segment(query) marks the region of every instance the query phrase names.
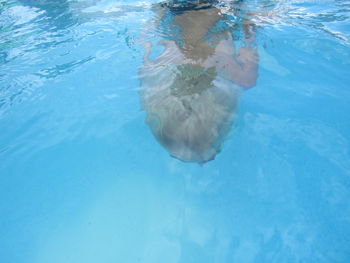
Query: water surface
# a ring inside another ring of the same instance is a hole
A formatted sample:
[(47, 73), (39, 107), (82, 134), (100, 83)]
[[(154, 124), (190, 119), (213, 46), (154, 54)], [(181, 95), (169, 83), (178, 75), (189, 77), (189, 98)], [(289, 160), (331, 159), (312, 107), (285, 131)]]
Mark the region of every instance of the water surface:
[(143, 62), (143, 40), (156, 41), (155, 36), (144, 31), (154, 16), (150, 2), (123, 1), (0, 1), (0, 262), (66, 262), (279, 262), (349, 262), (350, 258), (350, 122), (350, 92), (349, 1), (264, 1), (265, 7), (255, 0), (246, 9), (267, 11), (256, 17), (258, 50), (260, 55), (259, 76), (256, 86), (243, 93), (240, 98), (234, 126), (215, 160), (203, 165), (184, 163), (173, 158), (157, 142), (144, 122), (146, 114), (140, 107), (138, 71)]

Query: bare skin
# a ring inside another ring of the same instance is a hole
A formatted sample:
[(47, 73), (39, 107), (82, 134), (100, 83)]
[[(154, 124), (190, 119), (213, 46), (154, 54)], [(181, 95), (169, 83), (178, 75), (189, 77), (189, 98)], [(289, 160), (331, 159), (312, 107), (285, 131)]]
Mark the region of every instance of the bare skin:
[(152, 50), (152, 46), (149, 42), (145, 46), (144, 64), (140, 71), (142, 105), (147, 113), (147, 122), (156, 138), (169, 152), (172, 156), (183, 161), (204, 163), (215, 158), (216, 154), (220, 151), (221, 143), (228, 133), (233, 121), (239, 90), (238, 86), (244, 89), (253, 87), (256, 83), (258, 66), (258, 55), (254, 47), (254, 34), (248, 23), (242, 26), (245, 32), (244, 46), (236, 51), (234, 42), (229, 31), (218, 31), (210, 40), (206, 39), (222, 18), (220, 10), (214, 7), (209, 9), (188, 10), (173, 17), (171, 24), (180, 30), (180, 41), (168, 40), (162, 40), (158, 44), (164, 46), (163, 52), (154, 60), (150, 60), (149, 56)]
[[(185, 63), (198, 64), (207, 68), (214, 66), (218, 72), (224, 73), (226, 77), (235, 83), (245, 88), (250, 88), (255, 86), (258, 73), (258, 55), (256, 49), (252, 46), (254, 42), (254, 33), (249, 29), (250, 25), (247, 23), (243, 25), (245, 33), (245, 46), (240, 48), (236, 53), (234, 41), (228, 32), (223, 32), (218, 40), (209, 42), (204, 40), (206, 34), (213, 28), (215, 28), (215, 23), (221, 19), (221, 15), (218, 9), (214, 8), (208, 9), (187, 11), (182, 14), (175, 17), (173, 23), (180, 27), (183, 45), (179, 46), (175, 41), (162, 40), (159, 44), (165, 46), (164, 52), (155, 61), (151, 62), (148, 58), (152, 47), (149, 43), (145, 45), (145, 54), (144, 58), (145, 66), (152, 64), (154, 65), (170, 58), (163, 58), (170, 52), (172, 56), (171, 63), (178, 64), (187, 64)], [(177, 54), (174, 53), (177, 46)]]

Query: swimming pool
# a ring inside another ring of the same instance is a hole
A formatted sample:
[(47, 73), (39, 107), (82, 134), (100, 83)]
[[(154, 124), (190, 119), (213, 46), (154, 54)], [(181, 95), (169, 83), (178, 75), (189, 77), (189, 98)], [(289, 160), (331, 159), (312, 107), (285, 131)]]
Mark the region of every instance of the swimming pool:
[[(152, 18), (151, 2), (123, 1), (56, 1), (52, 0), (1, 1), (0, 6), (0, 262), (35, 262), (42, 263), (97, 262), (279, 262), (350, 262), (350, 90), (349, 1), (264, 1), (270, 14), (257, 16), (257, 42), (260, 59), (257, 85), (241, 94), (234, 126), (216, 158), (202, 166), (195, 163), (184, 163), (174, 158), (158, 143), (145, 123), (146, 114), (140, 106), (138, 69), (142, 65), (144, 30)], [(251, 1), (248, 8), (255, 9), (259, 1)]]

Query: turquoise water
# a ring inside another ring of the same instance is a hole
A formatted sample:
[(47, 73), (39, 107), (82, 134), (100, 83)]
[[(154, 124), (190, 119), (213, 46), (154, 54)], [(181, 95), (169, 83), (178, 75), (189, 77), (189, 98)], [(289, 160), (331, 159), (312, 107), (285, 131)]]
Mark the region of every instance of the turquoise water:
[[(345, 263), (350, 261), (350, 82), (349, 1), (276, 1), (265, 5), (269, 15), (257, 15), (254, 21), (257, 25), (257, 42), (260, 59), (257, 86), (242, 93), (234, 126), (217, 157), (203, 166), (176, 160), (156, 141), (145, 122), (145, 113), (140, 106), (138, 70), (142, 63), (144, 38), (152, 39), (152, 35), (142, 35), (153, 16), (150, 2), (122, 1), (8, 1), (0, 0), (0, 263), (147, 262), (202, 262), (306, 262)], [(257, 9), (258, 1), (251, 1), (247, 8)]]

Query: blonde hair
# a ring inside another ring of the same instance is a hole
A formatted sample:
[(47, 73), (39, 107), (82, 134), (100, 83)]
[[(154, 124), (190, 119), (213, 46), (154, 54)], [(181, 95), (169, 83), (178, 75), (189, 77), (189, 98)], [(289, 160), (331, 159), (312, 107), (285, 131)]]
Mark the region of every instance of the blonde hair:
[(181, 160), (203, 163), (214, 158), (216, 154), (220, 151), (220, 146), (223, 140), (229, 131), (234, 117), (235, 97), (229, 94), (224, 90), (217, 87), (215, 80), (217, 76), (215, 68), (204, 68), (199, 66), (189, 65), (181, 65), (177, 67), (177, 73), (168, 88), (162, 89), (145, 98), (143, 104), (147, 114), (146, 122), (150, 127), (152, 132), (159, 142), (169, 151), (171, 155)]

